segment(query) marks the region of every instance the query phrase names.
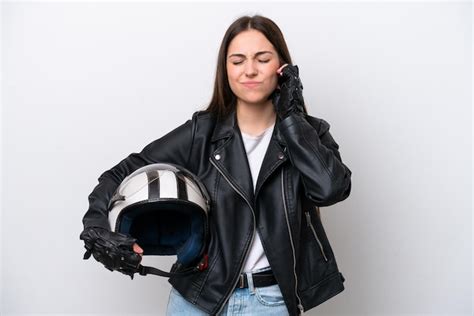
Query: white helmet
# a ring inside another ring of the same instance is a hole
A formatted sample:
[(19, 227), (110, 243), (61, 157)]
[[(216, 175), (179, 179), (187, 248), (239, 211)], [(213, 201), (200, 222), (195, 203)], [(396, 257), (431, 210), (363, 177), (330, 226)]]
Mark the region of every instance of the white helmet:
[(109, 203), (109, 221), (112, 231), (128, 235), (137, 239), (137, 242), (143, 250), (143, 255), (177, 255), (177, 260), (170, 271), (178, 271), (181, 267), (186, 268), (178, 272), (165, 272), (157, 268), (140, 266), (139, 271), (140, 275), (153, 274), (162, 276), (181, 275), (190, 273), (207, 268), (207, 247), (209, 231), (208, 220), (210, 209), (210, 200), (209, 195), (205, 187), (196, 176), (183, 167), (168, 163), (154, 163), (138, 169), (124, 179), (115, 192)]

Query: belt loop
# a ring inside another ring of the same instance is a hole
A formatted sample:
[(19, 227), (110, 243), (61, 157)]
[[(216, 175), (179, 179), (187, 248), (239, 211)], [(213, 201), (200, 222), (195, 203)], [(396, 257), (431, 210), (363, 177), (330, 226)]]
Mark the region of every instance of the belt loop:
[(255, 288), (253, 282), (252, 272), (248, 272), (244, 273), (246, 274), (248, 285), (248, 287), (250, 294), (254, 294), (255, 292)]
[(245, 276), (244, 274), (240, 274), (239, 277), (239, 288), (244, 288), (244, 280), (245, 282), (244, 278)]

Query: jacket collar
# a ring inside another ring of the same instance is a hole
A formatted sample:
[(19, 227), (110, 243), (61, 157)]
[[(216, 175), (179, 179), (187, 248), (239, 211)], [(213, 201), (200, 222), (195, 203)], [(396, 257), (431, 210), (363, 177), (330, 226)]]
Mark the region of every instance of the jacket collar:
[(230, 114), (223, 118), (218, 118), (212, 135), (211, 141), (214, 142), (225, 137), (229, 137), (233, 134), (234, 128), (237, 124), (237, 120), (235, 108)]
[(253, 207), (259, 191), (265, 181), (277, 168), (281, 164), (287, 160), (286, 143), (281, 136), (278, 126), (279, 118), (277, 118), (269, 144), (259, 172), (255, 190), (254, 190), (252, 178), (245, 148), (237, 121), (235, 107), (228, 116), (222, 119), (217, 121), (210, 141), (215, 142), (221, 139), (225, 139), (212, 153), (210, 159), (218, 168), (221, 173), (243, 196)]
[[(240, 134), (240, 130), (238, 126), (236, 113), (235, 106), (226, 117), (217, 120), (211, 139), (212, 143), (216, 141), (223, 138), (234, 136), (234, 133), (239, 132)], [(277, 115), (277, 121), (275, 122), (274, 131), (272, 137), (272, 141), (277, 141), (281, 146), (286, 147), (286, 142), (282, 137), (280, 132), (277, 126), (280, 121), (279, 117)]]

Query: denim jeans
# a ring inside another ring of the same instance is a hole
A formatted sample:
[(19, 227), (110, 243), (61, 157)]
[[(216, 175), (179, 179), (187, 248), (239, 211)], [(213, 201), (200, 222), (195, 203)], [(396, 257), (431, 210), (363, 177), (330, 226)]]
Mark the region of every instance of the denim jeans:
[[(245, 288), (236, 288), (233, 292), (219, 315), (219, 316), (230, 315), (254, 315), (256, 316), (263, 315), (267, 316), (272, 315), (288, 315), (288, 311), (284, 301), (278, 284), (264, 287), (254, 287), (250, 271), (247, 275), (249, 287)], [(209, 315), (182, 297), (173, 287), (170, 292), (167, 309), (167, 316), (182, 315), (191, 315), (202, 316)], [(254, 273), (269, 270), (270, 268), (269, 267), (251, 271)]]

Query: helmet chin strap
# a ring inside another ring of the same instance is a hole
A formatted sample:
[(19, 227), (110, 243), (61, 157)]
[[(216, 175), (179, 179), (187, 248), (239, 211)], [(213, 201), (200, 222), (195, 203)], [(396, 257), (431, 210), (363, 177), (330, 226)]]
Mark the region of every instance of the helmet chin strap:
[[(179, 272), (166, 272), (157, 268), (152, 267), (148, 266), (139, 265), (137, 271), (139, 274), (144, 276), (150, 274), (156, 275), (164, 277), (178, 276), (185, 276), (191, 274), (195, 272), (202, 271), (208, 268), (208, 255), (204, 253), (203, 257), (197, 266), (192, 266), (188, 268), (184, 269)], [(175, 263), (170, 271), (175, 271), (179, 268), (180, 264), (179, 263)]]

